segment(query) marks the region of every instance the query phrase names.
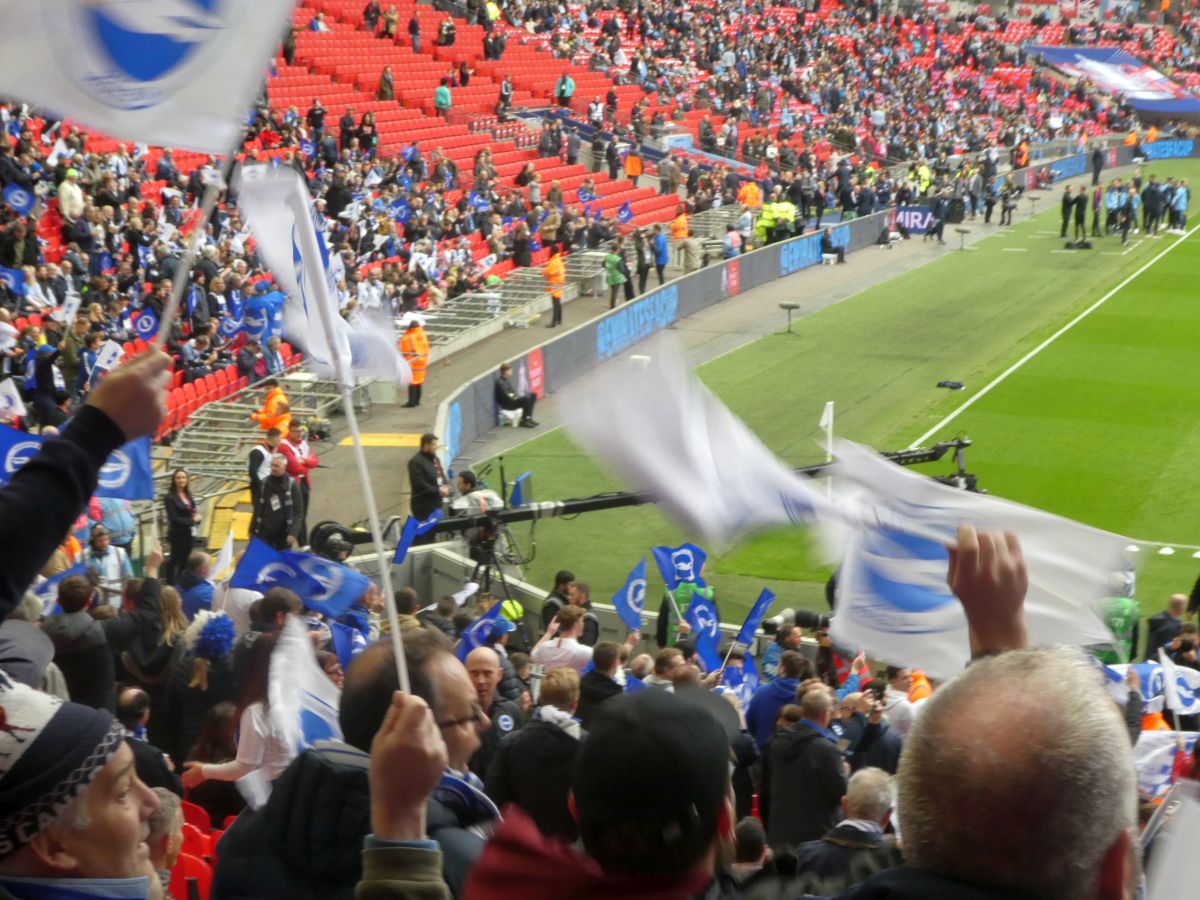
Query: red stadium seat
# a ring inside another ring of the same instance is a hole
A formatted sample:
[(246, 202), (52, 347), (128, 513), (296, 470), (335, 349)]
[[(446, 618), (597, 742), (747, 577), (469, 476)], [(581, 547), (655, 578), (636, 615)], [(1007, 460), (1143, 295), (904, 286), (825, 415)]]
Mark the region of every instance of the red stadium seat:
[(202, 900), (208, 900), (211, 892), (212, 874), (211, 868), (203, 859), (186, 853), (181, 853), (171, 873), (169, 888), (171, 895), (176, 898), (185, 898), (189, 896), (188, 885), (189, 880), (195, 879)]

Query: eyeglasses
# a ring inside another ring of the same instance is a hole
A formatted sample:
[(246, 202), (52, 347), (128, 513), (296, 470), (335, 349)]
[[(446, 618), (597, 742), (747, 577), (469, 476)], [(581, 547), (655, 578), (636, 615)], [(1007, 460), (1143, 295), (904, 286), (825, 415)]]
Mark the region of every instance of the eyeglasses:
[(468, 724), (480, 724), (486, 716), (481, 706), (476, 703), (470, 715), (459, 719), (439, 721), (436, 724), (441, 728), (457, 727)]

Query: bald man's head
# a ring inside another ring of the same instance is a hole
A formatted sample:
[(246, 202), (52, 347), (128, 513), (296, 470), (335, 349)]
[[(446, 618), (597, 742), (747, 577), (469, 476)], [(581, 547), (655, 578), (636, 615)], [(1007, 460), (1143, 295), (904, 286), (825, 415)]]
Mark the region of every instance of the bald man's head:
[(491, 708), (496, 688), (502, 675), (502, 667), (498, 653), (490, 647), (478, 647), (470, 652), (466, 659), (466, 668), (476, 692), (480, 704), (485, 712)]
[(905, 859), (909, 864), (970, 883), (1055, 900), (1080, 900), (1102, 896), (1121, 896), (1137, 867), (1131, 831), (1136, 824), (1137, 798), (1133, 761), (1125, 725), (1082, 653), (1070, 647), (1011, 652), (978, 661), (935, 693), (925, 705), (905, 743), (899, 771), (899, 818), (903, 822)]
[(1188, 602), (1188, 596), (1184, 594), (1173, 594), (1168, 601), (1168, 610), (1173, 617), (1182, 618), (1186, 610)]

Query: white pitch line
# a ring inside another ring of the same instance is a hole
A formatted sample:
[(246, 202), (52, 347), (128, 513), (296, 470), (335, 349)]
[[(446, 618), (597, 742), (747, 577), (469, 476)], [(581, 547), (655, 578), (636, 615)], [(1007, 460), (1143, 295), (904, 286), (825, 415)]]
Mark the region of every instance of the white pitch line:
[(1022, 357), (910, 445), (909, 450), (921, 446), (998, 385), (1046, 348), (1135, 280), (1200, 229), (1200, 224), (1196, 224), (1176, 242), (1165, 248), (1094, 303)]
[(1002, 252), (1028, 252), (1028, 248), (1002, 248)]

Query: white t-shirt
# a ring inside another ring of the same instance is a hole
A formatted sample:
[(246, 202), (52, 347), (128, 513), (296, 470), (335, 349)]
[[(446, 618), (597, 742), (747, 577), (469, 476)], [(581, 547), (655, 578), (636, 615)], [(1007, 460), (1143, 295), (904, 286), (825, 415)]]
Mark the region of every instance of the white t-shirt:
[(254, 703), (246, 708), (240, 719), (236, 759), (226, 763), (204, 765), (203, 772), (206, 779), (234, 781), (259, 770), (267, 780), (274, 780), (285, 770), (295, 755), (274, 734), (269, 715), (261, 703)]
[(575, 638), (556, 638), (545, 643), (533, 650), (530, 658), (533, 663), (543, 665), (548, 669), (559, 667), (570, 667), (581, 671), (592, 659), (593, 648), (579, 643)]

